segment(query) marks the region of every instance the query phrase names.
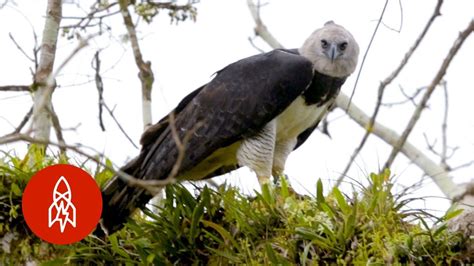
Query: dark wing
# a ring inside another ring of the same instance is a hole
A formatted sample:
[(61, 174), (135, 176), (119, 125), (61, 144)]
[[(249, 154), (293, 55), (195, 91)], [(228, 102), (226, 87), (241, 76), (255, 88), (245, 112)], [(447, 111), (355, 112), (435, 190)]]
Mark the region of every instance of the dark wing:
[[(301, 56), (281, 50), (275, 50), (271, 52), (250, 57), (232, 64), (217, 73), (217, 75), (210, 83), (194, 92), (192, 97), (185, 98), (187, 103), (179, 105), (175, 113), (175, 126), (181, 139), (189, 132), (195, 130), (187, 144), (185, 157), (181, 163), (180, 173), (190, 169), (218, 149), (229, 145), (239, 140), (256, 133), (281, 112), (303, 92), (311, 82), (313, 74), (311, 62)], [(160, 134), (153, 142), (147, 136), (142, 153), (143, 159), (139, 172), (134, 176), (149, 179), (162, 179), (167, 177), (176, 161), (179, 151), (171, 133), (170, 123), (160, 129)]]

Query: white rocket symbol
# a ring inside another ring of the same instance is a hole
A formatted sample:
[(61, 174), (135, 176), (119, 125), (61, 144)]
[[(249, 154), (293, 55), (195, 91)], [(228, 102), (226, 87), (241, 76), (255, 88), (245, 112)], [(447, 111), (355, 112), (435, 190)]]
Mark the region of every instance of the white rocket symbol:
[[(67, 223), (71, 224), (75, 229), (76, 225), (76, 209), (72, 201), (72, 194), (71, 189), (66, 179), (62, 175), (56, 183), (54, 188), (53, 195), (53, 201), (49, 208), (48, 215), (48, 227), (51, 228), (57, 221), (59, 224), (61, 233), (63, 233)], [(61, 185), (61, 192), (59, 189)]]

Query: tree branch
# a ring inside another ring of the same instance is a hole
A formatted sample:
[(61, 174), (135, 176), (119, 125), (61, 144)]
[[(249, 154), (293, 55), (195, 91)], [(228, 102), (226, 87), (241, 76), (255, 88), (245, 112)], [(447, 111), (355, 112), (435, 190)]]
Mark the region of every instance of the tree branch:
[(275, 37), (270, 33), (261, 19), (259, 10), (260, 6), (258, 3), (257, 5), (252, 1), (254, 0), (247, 0), (247, 4), (248, 6), (255, 23), (256, 27), (254, 28), (255, 32), (256, 35), (261, 37), (265, 42), (273, 48), (276, 49), (283, 48), (283, 45), (279, 43)]
[[(138, 179), (120, 170), (116, 170), (100, 160), (106, 156), (99, 152), (94, 149), (89, 147), (91, 149), (97, 154), (95, 155), (91, 155), (81, 150), (82, 145), (79, 144), (75, 146), (64, 144), (66, 143), (58, 143), (48, 140), (42, 140), (31, 137), (26, 134), (16, 133), (18, 134), (11, 134), (0, 137), (0, 145), (2, 145), (19, 141), (24, 141), (30, 143), (46, 146), (50, 145), (62, 149), (66, 150), (70, 150), (78, 154), (83, 156), (92, 161), (112, 172), (119, 177), (125, 181), (130, 185), (140, 187), (152, 193), (156, 193), (155, 187), (160, 186), (165, 186), (168, 184), (174, 183), (176, 180), (173, 178), (168, 178), (164, 180), (144, 180)], [(113, 165), (118, 169), (117, 165)]]
[(141, 82), (142, 86), (142, 107), (143, 125), (144, 129), (145, 129), (152, 124), (151, 101), (151, 93), (153, 85), (154, 80), (154, 76), (151, 67), (151, 62), (149, 61), (145, 62), (143, 59), (138, 40), (134, 24), (131, 17), (130, 13), (128, 9), (129, 0), (119, 0), (120, 7), (122, 15), (130, 40), (136, 64), (139, 70), (139, 78)]
[[(460, 194), (463, 193), (464, 189), (456, 185), (452, 180), (452, 178), (444, 168), (432, 160), (412, 144), (406, 141), (401, 148), (401, 152), (412, 162), (434, 180), (434, 181), (446, 196), (451, 199)], [(391, 146), (397, 145), (398, 140), (400, 139), (400, 135), (393, 130), (379, 123), (375, 122), (372, 128), (372, 133), (374, 134)], [(362, 110), (353, 103), (352, 102), (347, 112), (350, 117), (353, 120), (362, 127), (364, 127), (369, 123), (370, 119)], [(336, 100), (336, 105), (340, 108), (344, 110), (347, 106), (349, 102), (349, 97), (340, 93)]]
[(474, 20), (471, 20), (468, 26), (465, 30), (461, 32), (451, 48), (448, 53), (436, 75), (431, 83), (428, 87), (423, 97), (418, 105), (400, 138), (393, 148), (383, 168), (390, 168), (396, 157), (398, 153), (403, 146), (414, 127), (421, 115), (421, 114), (434, 90), (441, 81), (445, 74), (452, 60), (459, 50), (462, 45), (466, 39), (474, 30)]
[(30, 86), (22, 85), (6, 85), (4, 86), (0, 86), (0, 91), (11, 92), (20, 92), (31, 91), (31, 87)]

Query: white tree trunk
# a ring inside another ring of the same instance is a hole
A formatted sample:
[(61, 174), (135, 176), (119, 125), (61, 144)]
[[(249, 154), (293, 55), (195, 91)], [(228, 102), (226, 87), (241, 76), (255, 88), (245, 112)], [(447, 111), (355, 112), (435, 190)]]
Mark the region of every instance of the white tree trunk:
[(51, 118), (52, 103), (51, 102), (52, 94), (55, 84), (52, 74), (55, 58), (58, 35), (62, 12), (62, 0), (48, 0), (45, 25), (43, 31), (41, 46), (41, 52), (39, 64), (35, 78), (34, 91), (34, 96), (33, 117), (31, 126), (34, 137), (42, 141), (48, 141), (50, 134), (52, 121)]

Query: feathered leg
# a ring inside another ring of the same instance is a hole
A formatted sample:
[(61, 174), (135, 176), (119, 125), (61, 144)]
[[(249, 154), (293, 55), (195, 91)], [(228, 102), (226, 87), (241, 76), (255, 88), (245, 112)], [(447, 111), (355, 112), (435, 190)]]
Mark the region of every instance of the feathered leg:
[(259, 182), (261, 186), (269, 183), (272, 172), (273, 157), (275, 145), (276, 125), (276, 121), (272, 120), (257, 134), (255, 136), (247, 138), (243, 141), (237, 153), (237, 158), (239, 165), (248, 167), (256, 173)]

